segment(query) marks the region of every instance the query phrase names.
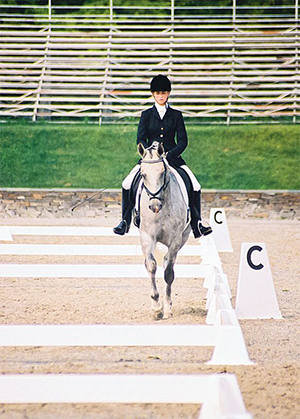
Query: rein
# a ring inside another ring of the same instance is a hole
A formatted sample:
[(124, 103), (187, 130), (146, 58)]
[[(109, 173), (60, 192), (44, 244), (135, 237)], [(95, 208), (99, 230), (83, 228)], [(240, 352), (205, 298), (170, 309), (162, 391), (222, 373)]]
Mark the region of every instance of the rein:
[(153, 199), (157, 199), (161, 201), (162, 201), (162, 198), (157, 196), (161, 193), (164, 192), (169, 184), (170, 181), (166, 179), (167, 171), (166, 163), (165, 162), (163, 158), (159, 158), (161, 159), (151, 160), (142, 160), (142, 162), (140, 163), (153, 164), (162, 162), (164, 166), (164, 179), (163, 184), (159, 189), (159, 190), (154, 193), (149, 190), (145, 184), (146, 183), (143, 183), (143, 187), (145, 190), (150, 200)]

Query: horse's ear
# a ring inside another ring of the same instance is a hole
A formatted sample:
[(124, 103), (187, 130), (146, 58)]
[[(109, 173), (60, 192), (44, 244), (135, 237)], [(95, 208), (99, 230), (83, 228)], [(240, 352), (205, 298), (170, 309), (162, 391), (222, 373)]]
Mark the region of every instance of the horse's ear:
[(160, 156), (161, 156), (165, 153), (163, 145), (160, 143), (159, 144), (157, 150), (157, 151), (159, 155)]
[(145, 153), (145, 149), (142, 143), (139, 143), (138, 146), (138, 153), (143, 157)]

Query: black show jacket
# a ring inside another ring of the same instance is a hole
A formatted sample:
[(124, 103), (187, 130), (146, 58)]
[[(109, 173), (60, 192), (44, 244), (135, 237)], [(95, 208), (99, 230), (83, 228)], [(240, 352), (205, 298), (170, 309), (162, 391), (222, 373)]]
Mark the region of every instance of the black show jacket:
[[(187, 146), (188, 140), (184, 122), (181, 112), (168, 106), (167, 110), (162, 120), (154, 104), (154, 106), (142, 112), (138, 128), (137, 139), (137, 144), (142, 143), (145, 148), (151, 146), (154, 141), (161, 142), (163, 145), (166, 152), (168, 152), (167, 159), (172, 166), (178, 167), (185, 164), (185, 160), (180, 156)], [(175, 137), (176, 135), (177, 143), (175, 141)]]

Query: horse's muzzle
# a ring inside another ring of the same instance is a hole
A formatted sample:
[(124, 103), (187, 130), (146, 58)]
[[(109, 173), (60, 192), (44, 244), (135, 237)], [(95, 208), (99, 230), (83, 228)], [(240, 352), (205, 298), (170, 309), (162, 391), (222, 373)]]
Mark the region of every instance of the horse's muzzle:
[(162, 206), (161, 202), (159, 201), (155, 202), (153, 202), (149, 205), (149, 209), (154, 213), (158, 213), (161, 210)]

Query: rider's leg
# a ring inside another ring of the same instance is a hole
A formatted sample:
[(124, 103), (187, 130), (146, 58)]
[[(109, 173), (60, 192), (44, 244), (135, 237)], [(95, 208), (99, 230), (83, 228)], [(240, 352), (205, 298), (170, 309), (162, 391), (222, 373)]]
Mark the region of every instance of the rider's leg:
[(135, 176), (138, 171), (139, 171), (140, 167), (139, 165), (136, 165), (129, 174), (124, 180), (122, 184), (122, 219), (118, 225), (113, 229), (114, 233), (119, 235), (123, 235), (129, 231), (130, 226), (132, 217), (132, 213), (134, 206), (129, 198), (130, 189)]
[[(200, 235), (207, 235), (211, 233), (212, 233), (212, 228), (209, 226), (205, 226), (202, 224), (201, 209), (201, 189), (198, 191), (194, 191), (194, 206), (196, 214), (197, 214), (198, 211), (198, 223), (196, 220), (197, 227), (198, 227), (196, 231), (200, 232)], [(198, 234), (197, 237), (195, 236), (195, 238), (196, 238), (200, 236)], [(195, 235), (195, 231), (194, 234)]]
[(202, 235), (206, 235), (211, 234), (212, 230), (210, 226), (207, 227), (202, 224), (201, 211), (201, 186), (193, 173), (185, 164), (180, 167), (185, 170), (189, 177), (192, 183), (193, 189), (193, 201), (191, 204), (191, 225), (195, 239)]

